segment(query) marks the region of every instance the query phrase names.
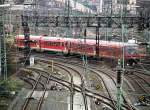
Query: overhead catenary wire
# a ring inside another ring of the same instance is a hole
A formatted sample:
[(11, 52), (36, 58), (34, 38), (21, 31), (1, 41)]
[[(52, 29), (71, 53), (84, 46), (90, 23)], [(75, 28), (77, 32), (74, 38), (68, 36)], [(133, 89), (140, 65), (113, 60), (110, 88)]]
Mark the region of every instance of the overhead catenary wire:
[[(85, 50), (86, 50), (86, 49), (85, 48)], [(124, 53), (123, 54), (124, 56)], [(84, 58), (84, 60), (85, 60), (85, 59)]]

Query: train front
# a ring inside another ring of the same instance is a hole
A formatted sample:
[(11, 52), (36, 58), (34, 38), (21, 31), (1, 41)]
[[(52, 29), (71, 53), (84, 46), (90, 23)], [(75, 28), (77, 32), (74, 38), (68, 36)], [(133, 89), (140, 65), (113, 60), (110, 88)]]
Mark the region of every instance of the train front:
[(141, 58), (142, 59), (146, 56), (146, 52), (145, 48), (140, 47), (138, 44), (129, 44), (125, 46), (125, 58), (127, 62), (129, 65), (133, 65), (135, 63), (139, 62)]

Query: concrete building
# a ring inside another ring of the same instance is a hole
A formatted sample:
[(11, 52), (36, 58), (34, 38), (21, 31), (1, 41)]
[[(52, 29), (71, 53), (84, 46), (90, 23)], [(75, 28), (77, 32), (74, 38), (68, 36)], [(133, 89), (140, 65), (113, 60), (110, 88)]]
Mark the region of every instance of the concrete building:
[(119, 14), (121, 9), (121, 7), (125, 7), (126, 8), (126, 12), (129, 14), (136, 14), (136, 8), (137, 8), (136, 4), (136, 0), (124, 0), (124, 2), (123, 2), (120, 0), (102, 0), (104, 1), (104, 5), (106, 5), (103, 7), (107, 6), (107, 8), (111, 8), (112, 6), (112, 10), (113, 14)]
[(137, 4), (139, 7), (137, 10), (141, 16), (149, 17), (150, 15), (150, 0), (137, 0)]
[(126, 3), (126, 8), (128, 13), (132, 14), (136, 14), (136, 0), (129, 0), (125, 2), (124, 1), (124, 6), (121, 1), (122, 0), (92, 0), (92, 2), (95, 6), (96, 4), (97, 10), (98, 13), (107, 14), (112, 14), (110, 13), (115, 14), (119, 14), (121, 9), (121, 7), (125, 6)]

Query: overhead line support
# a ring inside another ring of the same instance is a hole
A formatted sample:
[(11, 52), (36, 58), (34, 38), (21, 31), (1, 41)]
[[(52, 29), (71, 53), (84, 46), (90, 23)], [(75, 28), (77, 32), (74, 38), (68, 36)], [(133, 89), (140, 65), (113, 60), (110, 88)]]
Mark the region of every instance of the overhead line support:
[[(0, 57), (1, 63), (0, 61), (1, 65), (1, 68), (0, 66), (1, 71), (0, 76), (2, 74), (4, 80), (7, 80), (7, 67), (6, 52), (6, 44), (5, 40), (6, 42), (5, 38), (5, 34), (4, 23), (4, 18), (5, 14), (4, 11), (5, 13), (4, 8), (3, 6), (0, 10), (2, 14), (0, 16), (1, 16), (0, 27), (0, 48), (1, 48), (0, 52), (1, 50), (0, 55), (1, 59)], [(0, 2), (0, 6), (2, 4), (3, 5), (4, 4), (4, 0), (1, 0)]]
[(30, 41), (31, 43), (30, 38), (30, 32), (28, 24), (28, 17), (27, 16), (23, 16), (22, 14), (22, 24), (24, 35), (24, 55), (25, 61), (25, 65), (29, 65), (30, 63)]

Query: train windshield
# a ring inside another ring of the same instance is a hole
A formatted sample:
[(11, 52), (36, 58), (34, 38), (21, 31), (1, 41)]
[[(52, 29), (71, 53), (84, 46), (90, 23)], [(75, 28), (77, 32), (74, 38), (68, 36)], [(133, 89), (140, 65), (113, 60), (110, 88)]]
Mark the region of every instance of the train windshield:
[(138, 54), (139, 53), (138, 48), (138, 46), (127, 46), (126, 49), (127, 53), (131, 55), (136, 54)]

